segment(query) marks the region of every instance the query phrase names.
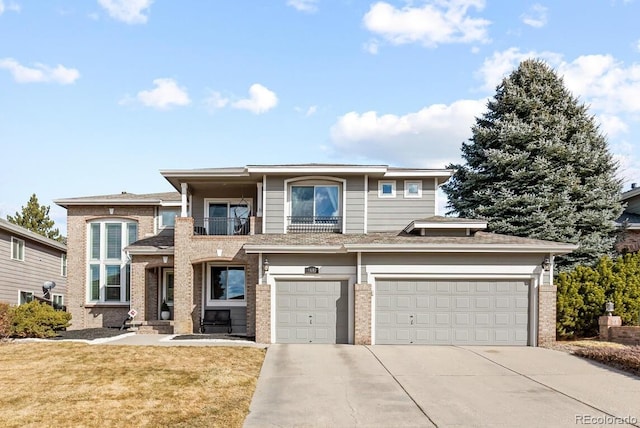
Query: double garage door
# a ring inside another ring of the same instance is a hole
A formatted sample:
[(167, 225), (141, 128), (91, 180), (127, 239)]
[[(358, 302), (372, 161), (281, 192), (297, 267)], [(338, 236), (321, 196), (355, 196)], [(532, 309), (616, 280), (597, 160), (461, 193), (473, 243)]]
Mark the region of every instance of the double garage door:
[(348, 296), (347, 281), (295, 281), (276, 281), (276, 343), (348, 343)]
[(375, 344), (440, 344), (479, 345), (528, 345), (529, 283), (525, 281), (457, 280), (414, 280), (398, 279), (376, 281), (375, 302)]

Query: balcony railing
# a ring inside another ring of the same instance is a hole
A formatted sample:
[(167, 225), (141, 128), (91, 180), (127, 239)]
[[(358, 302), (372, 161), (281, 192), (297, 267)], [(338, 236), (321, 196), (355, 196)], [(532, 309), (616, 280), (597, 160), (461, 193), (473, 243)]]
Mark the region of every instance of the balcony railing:
[(287, 231), (291, 233), (340, 233), (342, 228), (342, 217), (338, 216), (289, 216), (287, 219)]
[(194, 220), (194, 235), (215, 235), (220, 236), (243, 235), (250, 235), (250, 222), (249, 218), (224, 218), (216, 217), (214, 218), (205, 218), (201, 220)]

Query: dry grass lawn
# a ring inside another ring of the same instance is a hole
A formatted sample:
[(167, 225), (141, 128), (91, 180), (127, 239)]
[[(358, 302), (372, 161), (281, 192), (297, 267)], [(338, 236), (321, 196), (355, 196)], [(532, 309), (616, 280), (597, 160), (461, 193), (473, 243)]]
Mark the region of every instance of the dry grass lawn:
[(0, 424), (4, 427), (109, 427), (118, 426), (147, 427), (241, 427), (247, 413), (265, 353), (264, 349), (245, 347), (168, 347), (93, 345), (58, 342), (0, 342)]

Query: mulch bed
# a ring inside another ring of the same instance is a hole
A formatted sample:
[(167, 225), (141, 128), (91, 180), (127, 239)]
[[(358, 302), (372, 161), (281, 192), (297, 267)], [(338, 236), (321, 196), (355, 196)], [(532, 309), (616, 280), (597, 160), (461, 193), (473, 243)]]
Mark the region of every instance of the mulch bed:
[(191, 334), (179, 335), (172, 338), (172, 340), (216, 340), (214, 339), (223, 340), (242, 340), (246, 341), (255, 339), (245, 335), (241, 335), (221, 333), (212, 333), (208, 334)]
[(66, 339), (73, 340), (91, 340), (98, 339), (115, 337), (129, 332), (126, 330), (121, 330), (118, 328), (92, 328), (88, 329), (59, 331), (56, 337), (50, 338), (53, 340), (62, 340)]

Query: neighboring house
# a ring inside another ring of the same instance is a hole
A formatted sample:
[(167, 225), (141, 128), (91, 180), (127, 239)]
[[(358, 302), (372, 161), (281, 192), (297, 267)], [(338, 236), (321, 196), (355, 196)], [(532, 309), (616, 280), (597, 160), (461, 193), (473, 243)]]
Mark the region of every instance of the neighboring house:
[(622, 193), (621, 197), (621, 201), (625, 206), (624, 211), (616, 221), (617, 227), (621, 230), (621, 234), (616, 245), (616, 249), (620, 252), (635, 252), (640, 250), (640, 187), (633, 183), (630, 190)]
[[(446, 344), (474, 344), (537, 345), (555, 340), (556, 289), (553, 283), (553, 257), (576, 249), (575, 245), (485, 233), (486, 222), (436, 216), (437, 188), (451, 177), (452, 170), (399, 168), (377, 165), (335, 165), (305, 164), (160, 171), (178, 193), (142, 195), (126, 194), (55, 200), (68, 211), (69, 285), (68, 310), (73, 314), (72, 328), (119, 326), (132, 308), (143, 328), (182, 334), (197, 332), (205, 311), (229, 310), (234, 333), (243, 333), (261, 343)], [(171, 321), (158, 320), (163, 299), (171, 306)]]
[(14, 305), (26, 303), (38, 297), (43, 297), (43, 286), (46, 281), (53, 281), (56, 285), (50, 292), (50, 300), (57, 306), (65, 306), (67, 275), (67, 249), (66, 245), (38, 234), (0, 218), (0, 301)]

